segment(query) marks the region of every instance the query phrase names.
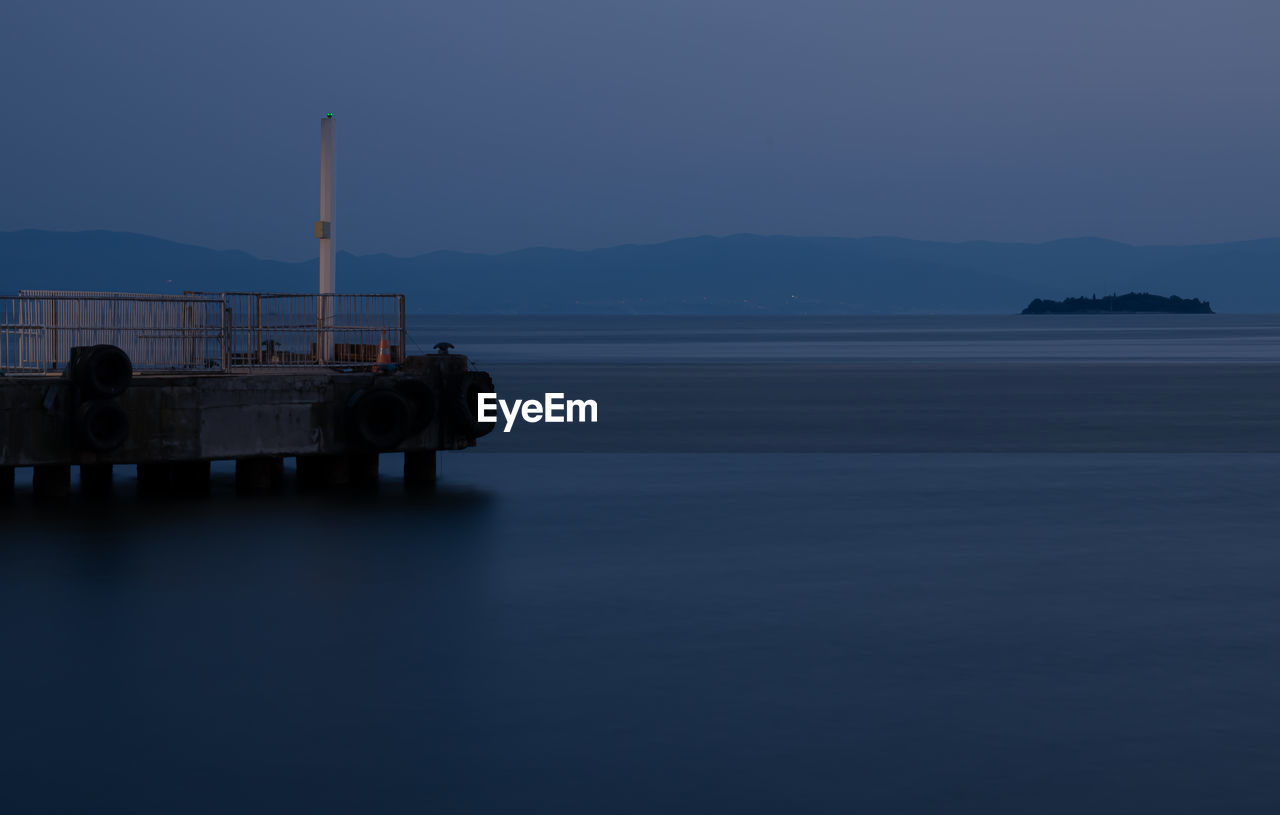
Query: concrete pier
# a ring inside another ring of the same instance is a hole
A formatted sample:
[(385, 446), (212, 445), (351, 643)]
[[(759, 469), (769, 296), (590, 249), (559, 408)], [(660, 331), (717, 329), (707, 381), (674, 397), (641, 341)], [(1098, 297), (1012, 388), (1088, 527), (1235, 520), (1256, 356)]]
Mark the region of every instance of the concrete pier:
[(66, 498), (70, 492), (70, 481), (71, 467), (67, 464), (46, 464), (34, 466), (33, 474), (33, 490), (37, 499), (57, 499)]
[(61, 372), (12, 374), (0, 378), (0, 494), (12, 491), (13, 467), (36, 467), (35, 492), (42, 497), (67, 494), (70, 466), (79, 466), (85, 494), (110, 493), (114, 465), (136, 465), (140, 495), (203, 494), (209, 487), (210, 461), (236, 461), (237, 486), (247, 492), (269, 491), (281, 486), (284, 457), (296, 458), (300, 487), (377, 483), (380, 453), (404, 452), (407, 482), (430, 483), (435, 479), (437, 451), (469, 448), (494, 425), (479, 423), (463, 395), (493, 390), (488, 374), (471, 370), (467, 356), (443, 353), (409, 357), (385, 372), (319, 367), (279, 368), (241, 372), (136, 372), (116, 394), (96, 397), (99, 413), (113, 422), (91, 422), (78, 407), (83, 404), (84, 390)]

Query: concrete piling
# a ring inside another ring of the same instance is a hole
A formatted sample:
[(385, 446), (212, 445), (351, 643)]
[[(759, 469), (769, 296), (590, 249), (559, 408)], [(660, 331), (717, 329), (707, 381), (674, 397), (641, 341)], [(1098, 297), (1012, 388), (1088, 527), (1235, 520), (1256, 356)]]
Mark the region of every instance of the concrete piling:
[(353, 485), (367, 485), (377, 483), (379, 476), (379, 454), (375, 452), (362, 451), (343, 455), (320, 455), (298, 456), (296, 460), (299, 485), (305, 488), (316, 489), (336, 486)]
[(408, 484), (434, 484), (437, 476), (437, 459), (436, 452), (432, 450), (425, 450), (421, 451), (409, 451), (404, 454), (404, 481)]
[(337, 455), (303, 455), (296, 457), (297, 475), (299, 486), (308, 489), (322, 489), (328, 487), (349, 484), (349, 474), (344, 457)]
[(63, 464), (36, 465), (33, 469), (33, 490), (37, 499), (59, 499), (66, 498), (70, 492), (70, 465)]
[(275, 490), (283, 483), (283, 457), (263, 456), (237, 459), (235, 467), (237, 491), (248, 493), (263, 493)]
[(88, 496), (103, 496), (108, 495), (112, 492), (113, 466), (109, 463), (80, 464), (80, 485), (81, 493)]
[(351, 485), (369, 485), (377, 483), (379, 476), (379, 454), (375, 452), (355, 452), (344, 456)]
[(173, 464), (169, 462), (149, 462), (137, 464), (137, 487), (139, 495), (150, 496), (168, 495), (173, 489)]
[(184, 461), (173, 464), (172, 476), (173, 488), (178, 494), (193, 496), (204, 495), (208, 493), (210, 484), (211, 462), (207, 461)]

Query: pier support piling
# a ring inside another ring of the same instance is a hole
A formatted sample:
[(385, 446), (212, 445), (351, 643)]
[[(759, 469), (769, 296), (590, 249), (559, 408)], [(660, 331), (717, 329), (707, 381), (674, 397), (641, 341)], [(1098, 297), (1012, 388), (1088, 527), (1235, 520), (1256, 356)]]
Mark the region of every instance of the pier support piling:
[(112, 492), (113, 466), (107, 463), (80, 464), (80, 487), (82, 494), (90, 496), (103, 496), (108, 495)]
[(33, 491), (37, 499), (57, 499), (66, 498), (70, 492), (70, 465), (62, 464), (46, 464), (33, 467)]
[(139, 495), (148, 496), (157, 496), (169, 494), (173, 488), (173, 464), (166, 462), (150, 462), (137, 464), (137, 487)]
[(298, 484), (305, 489), (320, 489), (333, 486), (340, 486), (349, 483), (349, 476), (344, 458), (338, 455), (303, 455), (296, 458)]
[(193, 496), (205, 495), (209, 492), (211, 467), (211, 461), (185, 461), (174, 463), (172, 474), (173, 488), (178, 494)]
[(0, 498), (11, 496), (14, 492), (15, 484), (15, 467), (0, 467)]
[(275, 490), (283, 483), (283, 457), (263, 457), (242, 458), (236, 460), (236, 486), (238, 491), (248, 493), (263, 493)]
[(371, 485), (377, 483), (379, 476), (379, 454), (375, 452), (359, 452), (351, 453), (344, 457), (351, 485)]
[(437, 456), (435, 450), (424, 450), (422, 451), (409, 451), (404, 454), (404, 480), (406, 484), (434, 484), (437, 476)]
[(308, 488), (320, 488), (353, 484), (372, 484), (377, 482), (379, 474), (379, 454), (375, 452), (358, 452), (345, 455), (316, 455), (298, 456), (296, 460), (299, 485)]

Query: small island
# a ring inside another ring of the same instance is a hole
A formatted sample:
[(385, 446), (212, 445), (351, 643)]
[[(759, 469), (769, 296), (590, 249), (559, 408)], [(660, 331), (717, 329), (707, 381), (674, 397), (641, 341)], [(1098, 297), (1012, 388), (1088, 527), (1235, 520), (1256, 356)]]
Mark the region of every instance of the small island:
[(1109, 295), (1102, 298), (1090, 297), (1067, 298), (1061, 301), (1035, 299), (1020, 313), (1025, 314), (1123, 314), (1144, 313), (1213, 314), (1209, 301), (1202, 301), (1198, 298), (1186, 299), (1176, 296), (1165, 297), (1148, 293), (1131, 292), (1123, 295)]

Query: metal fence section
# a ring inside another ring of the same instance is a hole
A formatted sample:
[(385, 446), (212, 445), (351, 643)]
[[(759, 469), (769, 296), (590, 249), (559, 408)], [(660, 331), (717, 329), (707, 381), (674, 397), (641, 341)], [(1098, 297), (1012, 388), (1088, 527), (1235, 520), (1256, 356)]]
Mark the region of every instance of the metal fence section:
[(137, 369), (222, 369), (228, 364), (223, 343), (225, 315), (221, 301), (204, 297), (99, 293), (66, 293), (25, 291), (16, 296), (0, 297), (0, 370), (33, 372), (59, 370), (67, 361), (72, 347), (112, 343), (125, 351)]
[(244, 368), (288, 366), (362, 366), (375, 364), (380, 344), (385, 338), (392, 363), (404, 361), (406, 342), (404, 296), (397, 294), (362, 295), (350, 294), (317, 295), (240, 292), (169, 295), (84, 292), (22, 291), (18, 296), (0, 297), (0, 370), (22, 372), (60, 370), (75, 345), (115, 344), (127, 352), (137, 369), (197, 369), (227, 371)]
[(385, 338), (389, 347), (390, 360), (394, 363), (403, 362), (406, 342), (404, 296), (399, 294), (294, 294), (229, 292), (212, 295), (191, 292), (192, 296), (213, 296), (221, 298), (227, 311), (229, 364), (231, 368), (323, 365), (346, 366), (372, 365), (376, 360), (380, 343)]

